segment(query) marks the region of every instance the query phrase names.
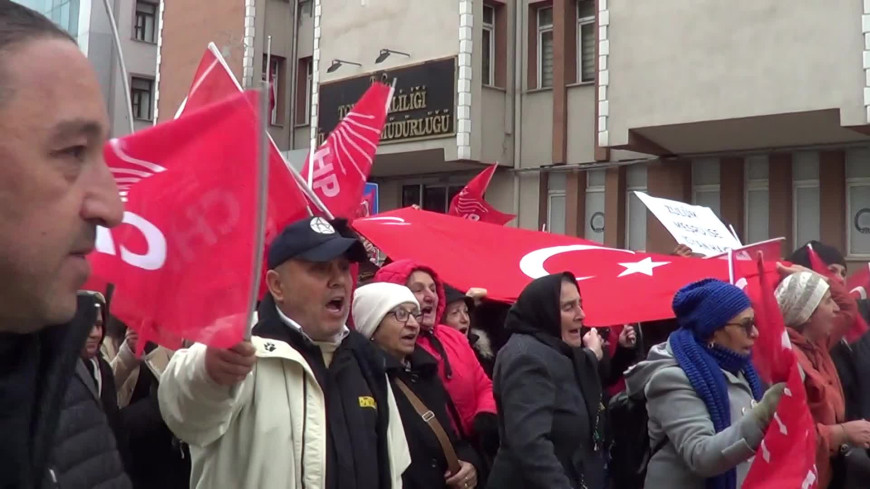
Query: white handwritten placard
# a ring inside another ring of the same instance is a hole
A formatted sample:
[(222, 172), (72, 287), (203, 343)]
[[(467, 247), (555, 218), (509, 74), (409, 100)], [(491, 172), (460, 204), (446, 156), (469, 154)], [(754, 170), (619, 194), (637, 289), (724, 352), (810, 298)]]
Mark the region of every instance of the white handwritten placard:
[(708, 257), (718, 255), (729, 250), (741, 247), (740, 243), (710, 208), (701, 206), (692, 205), (677, 201), (650, 196), (642, 192), (634, 192), (638, 197), (665, 227), (678, 243), (688, 246), (695, 252)]

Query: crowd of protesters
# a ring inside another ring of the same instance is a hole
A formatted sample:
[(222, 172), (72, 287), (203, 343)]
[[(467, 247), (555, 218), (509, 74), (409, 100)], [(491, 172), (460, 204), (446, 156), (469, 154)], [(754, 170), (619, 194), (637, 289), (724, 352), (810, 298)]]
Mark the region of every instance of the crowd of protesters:
[[(197, 343), (175, 351), (150, 342), (141, 346), (138, 335), (111, 314), (111, 300), (101, 292), (77, 291), (89, 273), (84, 256), (93, 249), (97, 226), (113, 227), (121, 221), (122, 205), (101, 154), (107, 123), (96, 76), (72, 39), (45, 18), (7, 0), (0, 0), (0, 269), (0, 474), (0, 488), (98, 488), (541, 489), (740, 488), (785, 392), (785, 384), (765, 385), (753, 365), (752, 350), (759, 333), (751, 301), (741, 288), (712, 278), (685, 285), (673, 298), (674, 321), (586, 328), (582, 289), (569, 271), (532, 280), (512, 305), (488, 301), (484, 289), (459, 290), (444, 282), (436, 269), (407, 259), (385, 263), (367, 283), (356, 284), (352, 264), (370, 261), (365, 246), (344, 221), (310, 217), (291, 224), (269, 245), (265, 293), (250, 338), (226, 350)], [(814, 273), (808, 245), (783, 260), (775, 295), (797, 357), (815, 427), (818, 488), (870, 488), (870, 333), (849, 335), (850, 326), (870, 308), (845, 290), (846, 263), (839, 251), (818, 241), (810, 244), (830, 273)], [(681, 245), (674, 254), (692, 254)]]

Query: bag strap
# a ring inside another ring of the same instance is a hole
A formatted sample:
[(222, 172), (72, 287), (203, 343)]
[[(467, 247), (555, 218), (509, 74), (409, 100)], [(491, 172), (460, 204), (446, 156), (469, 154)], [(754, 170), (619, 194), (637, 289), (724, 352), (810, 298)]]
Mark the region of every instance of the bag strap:
[(395, 383), (404, 394), (412, 405), (415, 410), (428, 425), (435, 435), (444, 453), (447, 463), (449, 471), (452, 475), (458, 473), (461, 467), (460, 463), (449, 437), (442, 426), (433, 413), (411, 390), (401, 379), (395, 378)]

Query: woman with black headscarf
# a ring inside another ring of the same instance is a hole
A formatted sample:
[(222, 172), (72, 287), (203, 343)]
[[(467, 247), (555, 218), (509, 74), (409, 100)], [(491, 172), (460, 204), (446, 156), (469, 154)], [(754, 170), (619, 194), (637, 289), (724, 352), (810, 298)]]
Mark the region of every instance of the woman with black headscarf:
[(501, 444), (488, 481), (488, 488), (565, 489), (601, 489), (604, 485), (601, 423), (603, 414), (602, 393), (597, 366), (602, 354), (601, 339), (596, 330), (582, 335), (584, 315), (579, 289), (574, 276), (568, 272), (539, 278), (528, 285), (509, 312), (505, 327), (513, 334), (497, 357), (494, 375), (494, 392), (498, 409)]

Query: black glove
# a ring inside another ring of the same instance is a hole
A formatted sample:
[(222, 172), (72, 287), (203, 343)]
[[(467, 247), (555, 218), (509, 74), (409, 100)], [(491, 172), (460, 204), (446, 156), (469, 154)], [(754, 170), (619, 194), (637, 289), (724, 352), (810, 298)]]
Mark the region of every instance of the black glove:
[(496, 413), (481, 412), (474, 417), (473, 422), (473, 427), (474, 433), (478, 441), (480, 448), (487, 457), (494, 457), (498, 450), (500, 442), (498, 427), (498, 419)]

